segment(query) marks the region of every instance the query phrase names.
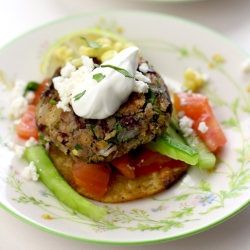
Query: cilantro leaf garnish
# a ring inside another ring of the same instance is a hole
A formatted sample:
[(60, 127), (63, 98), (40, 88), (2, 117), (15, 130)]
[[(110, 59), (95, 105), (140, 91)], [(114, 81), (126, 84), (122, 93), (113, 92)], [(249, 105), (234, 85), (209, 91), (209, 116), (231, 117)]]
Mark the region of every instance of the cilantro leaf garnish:
[(84, 91), (78, 94), (73, 97), (74, 99), (74, 101), (79, 100), (86, 92), (86, 90), (84, 90)]
[(108, 67), (113, 69), (124, 75), (126, 77), (130, 78), (134, 78), (129, 72), (122, 68), (116, 67), (118, 66), (111, 65), (105, 64), (107, 65), (101, 65), (101, 67), (104, 67), (102, 68), (107, 67)]
[(90, 41), (88, 40), (84, 37), (79, 37), (84, 40), (85, 40), (85, 41), (89, 47), (94, 48), (92, 49), (97, 49), (102, 47), (102, 45), (97, 42)]
[(39, 136), (38, 135), (39, 139), (44, 146), (47, 142), (44, 138), (44, 137), (40, 135)]
[(56, 100), (50, 100), (50, 104), (52, 105), (56, 105), (57, 104)]
[(76, 143), (75, 148), (78, 152), (79, 149), (82, 149), (81, 145), (77, 144)]
[(28, 91), (34, 91), (38, 88), (40, 84), (36, 82), (32, 81), (30, 83), (29, 81), (24, 91), (23, 97), (24, 96), (26, 95)]
[(156, 96), (152, 89), (150, 88), (148, 88), (148, 94), (147, 103), (152, 103), (154, 105), (156, 102)]
[(106, 76), (101, 73), (96, 73), (98, 74), (93, 75), (93, 79), (97, 81), (98, 83), (104, 79), (105, 77)]

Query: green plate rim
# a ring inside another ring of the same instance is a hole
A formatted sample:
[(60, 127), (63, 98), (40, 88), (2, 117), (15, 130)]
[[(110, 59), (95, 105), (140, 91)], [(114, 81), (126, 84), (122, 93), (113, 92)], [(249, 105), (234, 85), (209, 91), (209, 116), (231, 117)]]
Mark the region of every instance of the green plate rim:
[[(69, 235), (56, 231), (50, 229), (40, 225), (25, 218), (11, 210), (0, 201), (0, 206), (6, 211), (20, 220), (25, 222), (30, 225), (49, 233), (67, 238), (84, 242), (100, 244), (113, 245), (131, 245), (148, 244), (152, 244), (174, 240), (180, 239), (186, 237), (199, 233), (217, 225), (225, 221), (233, 216), (238, 213), (250, 204), (250, 196), (249, 199), (239, 207), (233, 211), (229, 214), (201, 228), (194, 230), (175, 236), (150, 240), (132, 241), (121, 241), (117, 242), (113, 241), (97, 240), (88, 239)], [(71, 15), (51, 21), (30, 30), (18, 36), (7, 43), (0, 48), (0, 52), (7, 48), (12, 44), (16, 42), (22, 38), (36, 31), (54, 24), (69, 20), (74, 19), (90, 16), (97, 16), (103, 14), (113, 13), (115, 14), (120, 13), (124, 14), (129, 13), (144, 15), (149, 16), (147, 15), (162, 17), (167, 19), (165, 20), (172, 20), (187, 24), (198, 28), (206, 31), (229, 44), (248, 57), (250, 57), (250, 55), (245, 51), (238, 45), (226, 37), (211, 29), (207, 27), (189, 20), (179, 17), (160, 13), (147, 11), (129, 10), (111, 10), (107, 11), (102, 11), (83, 13)]]

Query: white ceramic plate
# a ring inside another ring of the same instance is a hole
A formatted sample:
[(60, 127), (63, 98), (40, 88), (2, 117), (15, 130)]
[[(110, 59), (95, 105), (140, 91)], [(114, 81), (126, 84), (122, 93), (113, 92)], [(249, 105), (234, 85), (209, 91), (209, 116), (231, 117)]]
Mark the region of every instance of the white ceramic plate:
[[(227, 219), (245, 207), (250, 202), (250, 128), (250, 99), (247, 90), (250, 79), (250, 74), (243, 74), (240, 67), (242, 62), (246, 60), (247, 55), (231, 43), (219, 35), (201, 26), (173, 17), (152, 13), (124, 11), (114, 12), (93, 13), (74, 16), (51, 23), (25, 34), (3, 48), (0, 52), (0, 69), (9, 79), (42, 80), (39, 70), (39, 65), (41, 57), (48, 47), (60, 37), (74, 30), (97, 26), (117, 32), (122, 30), (124, 37), (135, 42), (141, 49), (142, 54), (163, 76), (175, 79), (179, 82), (183, 81), (183, 72), (188, 67), (199, 70), (209, 76), (209, 83), (205, 89), (206, 94), (214, 107), (214, 111), (225, 132), (228, 142), (218, 156), (218, 163), (215, 171), (211, 173), (203, 172), (195, 167), (191, 167), (186, 176), (169, 190), (153, 197), (132, 202), (106, 206), (109, 213), (106, 219), (97, 223), (75, 213), (56, 200), (53, 196), (41, 182), (27, 181), (21, 178), (20, 173), (27, 162), (16, 159), (3, 143), (5, 138), (12, 133), (12, 125), (7, 113), (8, 103), (10, 93), (2, 90), (0, 100), (0, 130), (1, 140), (0, 155), (1, 159), (0, 176), (0, 205), (12, 214), (26, 222), (51, 233), (79, 240), (98, 243), (119, 244), (129, 244), (152, 243), (176, 239), (196, 233), (211, 227)], [(96, 203), (101, 206), (105, 205)]]

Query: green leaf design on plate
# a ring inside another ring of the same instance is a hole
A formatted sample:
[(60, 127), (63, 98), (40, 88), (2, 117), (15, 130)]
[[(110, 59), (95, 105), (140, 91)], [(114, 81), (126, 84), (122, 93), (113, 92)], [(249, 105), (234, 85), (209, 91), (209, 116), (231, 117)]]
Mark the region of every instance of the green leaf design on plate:
[(229, 118), (229, 120), (222, 121), (221, 124), (228, 128), (231, 128), (235, 130), (239, 130), (237, 120), (234, 118)]
[(201, 190), (210, 192), (211, 190), (211, 184), (203, 180), (202, 180), (200, 184), (200, 188)]
[(211, 207), (204, 212), (200, 212), (201, 215), (204, 215), (209, 213), (216, 209), (218, 209), (222, 207), (223, 206), (213, 206)]
[(189, 194), (185, 194), (183, 195), (178, 196), (174, 199), (177, 201), (185, 200), (191, 195)]
[[(105, 206), (108, 212), (108, 217), (103, 221), (96, 223), (70, 209), (61, 203), (54, 205), (49, 204), (44, 198), (39, 199), (26, 193), (26, 189), (23, 187), (24, 183), (20, 181), (15, 173), (15, 169), (8, 169), (8, 173), (5, 181), (14, 190), (16, 195), (13, 200), (19, 203), (26, 204), (31, 204), (49, 213), (52, 218), (70, 221), (76, 223), (87, 225), (97, 232), (101, 233), (107, 230), (119, 230), (124, 229), (130, 231), (154, 231), (156, 230), (166, 232), (172, 229), (181, 228), (191, 221), (202, 220), (202, 216), (205, 216), (213, 211), (226, 208), (227, 200), (231, 200), (241, 196), (244, 191), (250, 188), (250, 170), (249, 166), (250, 158), (250, 141), (243, 128), (240, 117), (243, 112), (250, 114), (250, 99), (248, 94), (242, 90), (240, 85), (230, 74), (226, 67), (226, 63), (217, 63), (212, 60), (212, 55), (208, 55), (204, 52), (196, 45), (190, 46), (183, 44), (173, 44), (172, 42), (142, 37), (135, 42), (142, 48), (153, 49), (176, 56), (180, 60), (196, 60), (198, 65), (205, 65), (209, 66), (213, 65), (213, 70), (222, 77), (227, 84), (234, 88), (236, 97), (229, 101), (224, 96), (219, 96), (209, 83), (205, 87), (206, 93), (213, 104), (228, 111), (228, 115), (224, 117), (220, 125), (229, 129), (233, 129), (242, 142), (235, 151), (235, 161), (238, 159), (239, 168), (235, 169), (234, 164), (218, 157), (218, 164), (220, 165), (211, 175), (220, 175), (227, 180), (227, 186), (223, 186), (221, 190), (213, 186), (209, 181), (204, 179), (192, 186), (185, 183), (185, 178), (181, 182), (181, 187), (184, 187), (186, 191), (177, 195), (170, 195), (165, 198), (154, 197), (149, 201), (153, 201), (156, 205), (150, 209), (127, 209), (114, 205)], [(134, 77), (125, 70), (109, 64), (104, 67), (110, 67), (127, 77), (133, 78)], [(5, 119), (3, 113), (4, 109), (0, 107), (0, 119), (1, 123)], [(42, 194), (47, 197), (55, 198), (49, 191)], [(169, 202), (173, 203), (177, 209), (175, 210), (168, 207)], [(156, 219), (155, 213), (161, 213), (161, 219)], [(87, 45), (93, 48), (98, 48), (99, 45), (93, 44)], [(113, 23), (112, 29), (117, 29), (117, 23)], [(3, 169), (0, 169), (0, 175), (5, 176)], [(101, 81), (103, 77), (98, 76), (97, 81)], [(12, 129), (9, 134), (13, 133)]]
[(168, 217), (171, 218), (178, 218), (180, 219), (184, 217), (185, 216), (189, 216), (193, 215), (193, 213), (194, 207), (186, 207), (188, 208), (184, 208), (178, 211), (171, 211), (172, 216)]

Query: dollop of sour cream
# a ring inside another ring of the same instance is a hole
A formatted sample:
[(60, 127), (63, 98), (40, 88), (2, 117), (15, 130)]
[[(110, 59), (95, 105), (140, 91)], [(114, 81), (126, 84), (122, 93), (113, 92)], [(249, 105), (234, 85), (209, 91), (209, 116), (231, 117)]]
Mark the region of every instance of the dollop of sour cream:
[[(86, 118), (99, 119), (103, 119), (113, 114), (118, 110), (122, 103), (126, 101), (133, 90), (135, 82), (134, 78), (125, 77), (124, 75), (113, 68), (107, 67), (98, 67), (93, 70), (82, 84), (78, 84), (74, 89), (72, 93), (72, 97), (71, 101), (74, 111), (78, 116)], [(110, 65), (121, 68), (125, 70), (134, 76), (138, 66), (138, 48), (133, 46), (126, 49), (122, 51), (113, 58), (109, 60), (101, 65)], [(100, 73), (103, 78), (99, 83), (92, 77)], [(80, 99), (75, 100), (74, 97), (80, 93), (85, 93)]]
[[(138, 65), (138, 53), (139, 49), (133, 45), (123, 50), (114, 57), (92, 70), (88, 70), (84, 69), (84, 76), (79, 78), (74, 76), (78, 75), (77, 71), (83, 70), (86, 59), (83, 59), (83, 67), (81, 67), (77, 70), (67, 63), (66, 67), (61, 70), (61, 75), (65, 75), (53, 79), (55, 87), (58, 90), (61, 101), (57, 106), (65, 111), (70, 111), (67, 103), (70, 103), (76, 115), (89, 119), (104, 119), (114, 114), (119, 108), (128, 98), (132, 92), (148, 93), (148, 83), (151, 82), (149, 78), (137, 71)], [(65, 92), (66, 87), (63, 87), (64, 83), (67, 84), (67, 91)], [(71, 89), (71, 93), (69, 93), (69, 89)], [(67, 74), (62, 74), (66, 72), (67, 70)]]

